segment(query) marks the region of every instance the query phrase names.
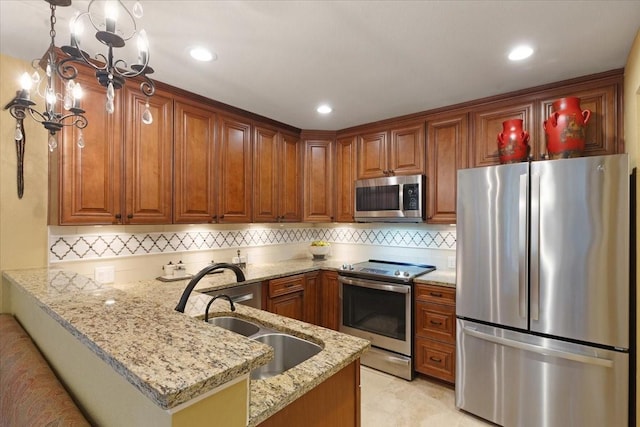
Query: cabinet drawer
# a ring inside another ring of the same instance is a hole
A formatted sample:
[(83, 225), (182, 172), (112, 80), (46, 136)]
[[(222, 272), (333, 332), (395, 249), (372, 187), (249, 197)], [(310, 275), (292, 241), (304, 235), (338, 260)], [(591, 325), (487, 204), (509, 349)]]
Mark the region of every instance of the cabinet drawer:
[(455, 305), (455, 289), (441, 286), (421, 284), (416, 284), (415, 289), (415, 301), (423, 301), (432, 302), (440, 304)]
[(274, 297), (291, 293), (304, 290), (305, 278), (304, 273), (299, 275), (289, 276), (284, 278), (274, 279), (269, 281), (269, 297), (273, 298)]
[(455, 344), (456, 339), (455, 332), (455, 307), (453, 306), (429, 303), (421, 302), (416, 302), (415, 323), (415, 333), (420, 336), (427, 338), (432, 338), (446, 343)]
[(455, 382), (455, 346), (431, 340), (417, 337), (415, 344), (415, 371), (432, 376), (451, 383)]

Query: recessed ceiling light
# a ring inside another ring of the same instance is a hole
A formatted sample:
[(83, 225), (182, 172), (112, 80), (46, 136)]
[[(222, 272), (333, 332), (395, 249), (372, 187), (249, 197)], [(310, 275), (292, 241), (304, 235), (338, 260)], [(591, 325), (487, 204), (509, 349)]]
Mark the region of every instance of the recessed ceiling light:
[(525, 59), (529, 57), (533, 54), (533, 50), (530, 46), (524, 45), (522, 45), (515, 48), (509, 53), (508, 58), (513, 61), (517, 61)]
[(332, 108), (328, 105), (324, 104), (322, 105), (321, 105), (317, 108), (317, 112), (321, 114), (328, 114), (332, 112)]
[(205, 48), (201, 47), (195, 47), (190, 50), (190, 54), (192, 58), (197, 59), (195, 60), (206, 62), (214, 60), (216, 57), (212, 52)]

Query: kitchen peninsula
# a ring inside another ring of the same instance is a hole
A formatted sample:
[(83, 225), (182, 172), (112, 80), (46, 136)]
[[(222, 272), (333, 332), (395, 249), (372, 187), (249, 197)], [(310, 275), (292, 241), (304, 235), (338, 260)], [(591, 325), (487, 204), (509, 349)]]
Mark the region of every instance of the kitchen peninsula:
[[(318, 392), (336, 378), (351, 378), (351, 388), (331, 386), (331, 394), (345, 393), (351, 395), (354, 426), (359, 416), (359, 358), (369, 347), (369, 342), (324, 328), (240, 305), (231, 314), (228, 302), (218, 299), (211, 307), (211, 315), (234, 315), (313, 342), (323, 347), (321, 352), (284, 373), (262, 380), (250, 380), (250, 371), (269, 362), (274, 350), (269, 346), (205, 323), (200, 319), (211, 297), (197, 291), (233, 286), (236, 278), (231, 272), (209, 276), (199, 283), (189, 300), (184, 315), (173, 310), (188, 280), (167, 283), (151, 280), (112, 286), (99, 284), (88, 278), (69, 271), (52, 269), (4, 271), (2, 284), (12, 312), (31, 336), (55, 371), (93, 423), (101, 425), (133, 425), (192, 426), (218, 419), (231, 426), (257, 425), (304, 401), (303, 395)], [(305, 260), (248, 267), (247, 283), (336, 266)]]

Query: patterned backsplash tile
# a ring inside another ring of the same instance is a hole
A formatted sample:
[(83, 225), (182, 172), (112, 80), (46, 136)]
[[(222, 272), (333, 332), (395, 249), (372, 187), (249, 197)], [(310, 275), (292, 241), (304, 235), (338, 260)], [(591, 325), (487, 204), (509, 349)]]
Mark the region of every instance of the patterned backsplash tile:
[(169, 232), (57, 235), (49, 235), (49, 259), (51, 263), (66, 261), (104, 259), (125, 256), (221, 249), (309, 242), (313, 240), (323, 240), (333, 243), (376, 245), (383, 246), (455, 250), (456, 241), (456, 230), (402, 229), (388, 227), (378, 228), (362, 228), (342, 227), (334, 228), (312, 227), (301, 228), (254, 228), (242, 230), (220, 230)]

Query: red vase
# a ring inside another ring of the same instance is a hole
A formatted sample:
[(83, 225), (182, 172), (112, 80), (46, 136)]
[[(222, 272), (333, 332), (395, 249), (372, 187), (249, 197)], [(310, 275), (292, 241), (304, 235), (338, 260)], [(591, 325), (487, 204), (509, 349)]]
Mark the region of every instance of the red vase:
[(497, 135), (497, 140), (500, 160), (501, 164), (515, 163), (527, 160), (530, 148), (528, 144), (530, 134), (522, 129), (523, 119), (511, 119), (503, 122), (503, 131)]
[(547, 139), (547, 151), (551, 159), (578, 157), (582, 156), (584, 150), (586, 135), (586, 127), (591, 115), (590, 110), (581, 110), (580, 105), (580, 99), (576, 97), (569, 97), (559, 99), (552, 104), (552, 114), (543, 124)]

